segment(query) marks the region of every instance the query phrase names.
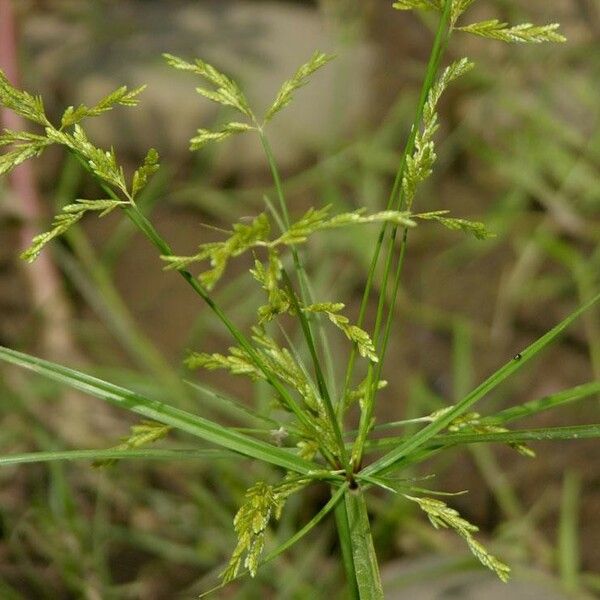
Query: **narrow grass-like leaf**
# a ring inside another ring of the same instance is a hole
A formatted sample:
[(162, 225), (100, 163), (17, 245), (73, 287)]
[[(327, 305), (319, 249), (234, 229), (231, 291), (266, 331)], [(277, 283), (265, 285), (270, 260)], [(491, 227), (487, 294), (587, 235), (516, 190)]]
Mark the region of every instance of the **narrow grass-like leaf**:
[(254, 425), (256, 420), (260, 421), (274, 428), (278, 428), (281, 424), (276, 420), (261, 414), (253, 410), (242, 402), (231, 397), (218, 392), (207, 386), (194, 381), (184, 380), (184, 382), (192, 388), (200, 393), (204, 399), (209, 401), (211, 409), (220, 411), (225, 415), (243, 420)]
[(571, 440), (596, 438), (600, 438), (600, 424), (584, 425), (520, 430), (515, 430), (506, 432), (492, 433), (458, 433), (447, 434), (433, 438), (434, 443), (441, 443), (444, 445), (452, 445), (476, 443), (493, 442), (512, 444), (530, 441)]
[(494, 389), (510, 376), (519, 370), (551, 343), (582, 314), (600, 300), (600, 293), (572, 313), (560, 323), (521, 352), (492, 375), (451, 409), (443, 414), (434, 422), (426, 426), (391, 452), (364, 469), (364, 473), (368, 475), (381, 473), (392, 465), (398, 460), (416, 450), (445, 428), (454, 420)]
[[(455, 433), (441, 434), (430, 438), (426, 444), (426, 448), (433, 449), (443, 447), (482, 443), (496, 443), (515, 444), (527, 442), (561, 440), (578, 440), (600, 438), (600, 424), (589, 424), (585, 425), (517, 430), (503, 432), (477, 433)], [(387, 437), (376, 440), (372, 440), (367, 443), (368, 450), (373, 451), (401, 445), (408, 442), (411, 438), (401, 437)]]
[(103, 450), (95, 449), (37, 452), (23, 453), (0, 456), (0, 466), (8, 466), (18, 464), (27, 464), (60, 461), (87, 461), (133, 459), (156, 460), (170, 460), (175, 461), (184, 460), (213, 459), (230, 458), (238, 456), (238, 454), (227, 450), (209, 449), (148, 449), (111, 449)]
[(276, 447), (229, 429), (218, 424), (158, 401), (149, 399), (137, 393), (69, 368), (0, 346), (0, 360), (31, 370), (48, 378), (94, 396), (130, 411), (189, 433), (204, 440), (253, 458), (305, 475), (320, 468), (317, 464), (304, 460), (285, 449)]
[(559, 406), (565, 405), (596, 394), (600, 394), (600, 382), (591, 382), (531, 401), (518, 406), (508, 408), (497, 413), (483, 418), (482, 421), (486, 423), (503, 424), (519, 419), (525, 418), (541, 412), (553, 409)]

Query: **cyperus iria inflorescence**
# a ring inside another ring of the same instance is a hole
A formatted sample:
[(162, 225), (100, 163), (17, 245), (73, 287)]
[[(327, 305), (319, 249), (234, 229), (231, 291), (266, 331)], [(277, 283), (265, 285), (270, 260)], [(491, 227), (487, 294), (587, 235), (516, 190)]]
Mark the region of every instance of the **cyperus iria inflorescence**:
[[(177, 256), (138, 209), (136, 201), (158, 166), (158, 153), (150, 148), (142, 165), (128, 178), (113, 149), (98, 149), (85, 133), (84, 122), (118, 106), (136, 106), (141, 89), (120, 88), (92, 106), (67, 107), (56, 126), (47, 117), (42, 99), (15, 87), (0, 73), (0, 103), (36, 125), (38, 133), (6, 131), (0, 135), (0, 145), (9, 148), (0, 158), (0, 174), (8, 173), (24, 161), (41, 155), (51, 145), (61, 145), (74, 155), (97, 182), (104, 195), (97, 199), (77, 199), (62, 209), (47, 232), (37, 235), (22, 257), (34, 261), (47, 243), (58, 237), (92, 211), (100, 216), (121, 209), (159, 250), (166, 269), (178, 271), (223, 322), (237, 343), (225, 353), (191, 352), (186, 361), (189, 368), (220, 369), (269, 384), (276, 407), (288, 413), (277, 422), (295, 456), (316, 466), (288, 473), (278, 485), (259, 482), (249, 489), (233, 523), (239, 541), (223, 577), (226, 582), (238, 576), (243, 565), (253, 576), (259, 566), (270, 519), (278, 519), (286, 499), (315, 480), (327, 480), (345, 500), (348, 515), (362, 513), (361, 524), (369, 523), (361, 504), (354, 501), (371, 484), (400, 495), (421, 507), (435, 527), (451, 527), (463, 538), (476, 558), (505, 581), (510, 569), (484, 549), (473, 537), (478, 528), (464, 520), (455, 510), (416, 487), (385, 477), (390, 468), (431, 455), (431, 445), (440, 433), (500, 436), (509, 433), (502, 419), (486, 418), (468, 410), (481, 396), (474, 393), (455, 405), (419, 419), (428, 425), (410, 440), (401, 440), (396, 449), (362, 469), (363, 456), (369, 451), (374, 424), (373, 411), (377, 392), (385, 386), (382, 373), (394, 301), (384, 316), (386, 285), (382, 287), (375, 326), (371, 332), (364, 324), (365, 304), (369, 299), (372, 279), (384, 239), (390, 240), (383, 281), (397, 291), (408, 231), (428, 220), (484, 240), (491, 235), (481, 222), (450, 216), (446, 209), (423, 213), (412, 210), (421, 185), (431, 174), (436, 161), (435, 136), (439, 126), (438, 105), (447, 86), (474, 68), (466, 57), (440, 69), (443, 52), (453, 31), (504, 42), (533, 43), (565, 41), (556, 24), (535, 26), (528, 23), (512, 26), (494, 19), (459, 26), (459, 22), (475, 0), (399, 0), (392, 5), (399, 10), (437, 11), (441, 17), (416, 114), (388, 205), (373, 214), (362, 208), (335, 214), (330, 206), (313, 207), (296, 217), (290, 216), (279, 172), (266, 135), (269, 123), (294, 100), (294, 94), (333, 58), (318, 51), (285, 82), (261, 117), (250, 105), (241, 87), (230, 77), (200, 59), (190, 62), (169, 54), (164, 57), (170, 66), (200, 78), (199, 95), (235, 113), (235, 118), (216, 130), (200, 128), (189, 142), (192, 152), (239, 134), (259, 134), (279, 201), (278, 209), (267, 199), (266, 210), (253, 218), (233, 224), (220, 241), (202, 243), (192, 256)], [(339, 300), (313, 298), (301, 250), (316, 235), (344, 227), (374, 225), (380, 226), (375, 256), (358, 320), (354, 323)], [(245, 254), (251, 258), (250, 274), (267, 298), (256, 310), (256, 322), (247, 335), (238, 330), (210, 294), (224, 276), (231, 261)], [(354, 380), (354, 358), (350, 358), (344, 390), (336, 395), (320, 363), (326, 352), (329, 325), (339, 331), (351, 345), (351, 353), (362, 357), (368, 374), (359, 381)], [(165, 436), (169, 428), (142, 422), (118, 448), (135, 448)], [(279, 318), (295, 318), (303, 334), (309, 360), (293, 345)], [(377, 567), (365, 570), (367, 581), (356, 581), (360, 596), (381, 598)], [(344, 432), (344, 415), (355, 404), (362, 415), (358, 432)], [(349, 549), (357, 564), (374, 559), (367, 545)], [(498, 381), (526, 363), (534, 351), (499, 371)], [(404, 230), (396, 275), (393, 279), (390, 260), (398, 254), (396, 230)], [(522, 441), (512, 441), (510, 446), (530, 457), (532, 452)], [(557, 334), (550, 332), (535, 347), (536, 353)], [(196, 278), (187, 270), (204, 265)]]

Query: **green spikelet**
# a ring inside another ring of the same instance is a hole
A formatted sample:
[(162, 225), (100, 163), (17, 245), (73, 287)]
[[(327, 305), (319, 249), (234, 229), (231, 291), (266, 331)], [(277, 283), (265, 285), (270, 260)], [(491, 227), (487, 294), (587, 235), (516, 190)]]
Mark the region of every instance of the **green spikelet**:
[(495, 237), (495, 234), (489, 232), (483, 223), (466, 219), (447, 217), (448, 211), (433, 211), (435, 212), (422, 213), (413, 215), (415, 219), (430, 220), (436, 221), (445, 227), (451, 230), (461, 231), (473, 235), (476, 239), (483, 240), (490, 238)]
[(264, 547), (266, 530), (271, 519), (278, 520), (286, 500), (291, 495), (301, 489), (308, 483), (307, 479), (288, 477), (278, 486), (272, 486), (262, 482), (257, 483), (246, 491), (244, 502), (234, 518), (234, 528), (238, 538), (238, 542), (226, 568), (220, 575), (225, 584), (234, 579), (243, 563), (253, 578), (256, 574)]
[(265, 123), (269, 121), (292, 101), (294, 92), (308, 83), (311, 76), (335, 57), (317, 51), (313, 55), (310, 60), (299, 68), (292, 78), (284, 82), (272, 104), (265, 114), (264, 119)]
[(457, 30), (473, 34), (478, 36), (502, 41), (510, 43), (531, 43), (554, 42), (562, 43), (566, 41), (566, 38), (558, 32), (560, 25), (556, 23), (540, 26), (536, 26), (530, 23), (525, 23), (515, 26), (511, 26), (496, 19), (480, 22), (457, 28)]
[(450, 508), (446, 503), (438, 499), (426, 497), (417, 497), (404, 494), (406, 498), (418, 504), (421, 509), (426, 513), (431, 523), (436, 529), (443, 528), (451, 528), (466, 541), (470, 550), (481, 563), (496, 574), (503, 582), (507, 581), (510, 575), (510, 568), (488, 552), (481, 543), (474, 538), (473, 534), (478, 531), (477, 527), (461, 517), (459, 513), (454, 509)]
[(86, 118), (99, 116), (118, 105), (130, 107), (137, 106), (139, 102), (138, 95), (144, 90), (146, 86), (139, 87), (133, 90), (129, 90), (126, 86), (122, 86), (109, 94), (102, 99), (93, 107), (89, 107), (82, 104), (77, 107), (69, 106), (64, 112), (61, 119), (61, 129), (77, 124)]
[(307, 306), (303, 309), (307, 312), (325, 314), (333, 324), (341, 330), (351, 342), (355, 344), (361, 356), (368, 359), (372, 362), (379, 362), (374, 345), (369, 334), (358, 326), (350, 324), (349, 319), (339, 313), (346, 306), (342, 303), (319, 303)]
[(216, 89), (208, 89), (200, 87), (196, 89), (197, 92), (208, 99), (224, 106), (232, 107), (247, 117), (254, 118), (246, 98), (237, 83), (211, 65), (205, 62), (200, 59), (196, 59), (194, 63), (190, 63), (180, 58), (170, 54), (163, 54), (164, 58), (170, 66), (177, 69), (191, 72), (201, 77), (213, 86)]
[[(140, 423), (132, 426), (130, 430), (130, 435), (119, 444), (112, 449), (116, 450), (125, 450), (134, 449), (146, 446), (166, 437), (171, 430), (171, 427), (154, 421), (141, 421)], [(100, 467), (108, 466), (116, 463), (118, 459), (105, 459), (107, 460), (96, 461), (93, 466)]]
[(442, 95), (450, 83), (472, 69), (473, 65), (468, 59), (464, 58), (449, 65), (430, 90), (423, 112), (423, 120), (422, 129), (415, 135), (415, 152), (406, 158), (406, 166), (402, 185), (406, 206), (410, 211), (416, 194), (417, 187), (430, 176), (436, 159), (435, 148), (433, 138), (439, 126), (437, 111), (437, 106)]
[(53, 239), (63, 234), (75, 224), (88, 212), (94, 211), (99, 213), (100, 217), (107, 215), (116, 208), (127, 204), (126, 202), (110, 199), (103, 199), (99, 200), (76, 200), (76, 203), (68, 205), (63, 208), (61, 213), (54, 218), (51, 229), (34, 237), (29, 248), (22, 252), (21, 258), (28, 262), (32, 262), (38, 257), (45, 245)]

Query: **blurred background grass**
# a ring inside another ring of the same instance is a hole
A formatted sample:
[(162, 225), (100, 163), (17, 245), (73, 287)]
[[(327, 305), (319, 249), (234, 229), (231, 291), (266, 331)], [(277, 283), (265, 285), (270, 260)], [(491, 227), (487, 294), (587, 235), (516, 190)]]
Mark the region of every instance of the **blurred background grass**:
[[(53, 117), (66, 105), (95, 98), (119, 85), (149, 83), (139, 110), (112, 112), (93, 124), (92, 137), (100, 145), (114, 144), (123, 163), (136, 165), (149, 145), (158, 148), (164, 165), (143, 198), (143, 206), (178, 253), (187, 253), (212, 234), (201, 223), (227, 227), (231, 220), (258, 213), (273, 189), (259, 148), (249, 136), (190, 155), (186, 143), (198, 126), (213, 127), (226, 117), (194, 94), (194, 82), (162, 66), (160, 52), (203, 57), (238, 78), (258, 106), (264, 106), (284, 79), (316, 49), (336, 52), (340, 58), (303, 91), (272, 132), (293, 213), (329, 202), (339, 209), (383, 207), (411, 118), (434, 23), (426, 17), (395, 12), (378, 0), (266, 1), (17, 1), (21, 74), (27, 88), (42, 92)], [(511, 47), (456, 35), (448, 53), (455, 59), (467, 54), (477, 62), (476, 72), (444, 98), (437, 170), (418, 200), (421, 210), (451, 209), (454, 215), (483, 220), (498, 237), (481, 243), (426, 225), (412, 237), (387, 368), (390, 385), (380, 394), (379, 419), (396, 419), (425, 414), (450, 403), (588, 297), (598, 287), (600, 207), (600, 14), (597, 0), (563, 0), (550, 3), (479, 0), (465, 19), (498, 18), (512, 22), (561, 22), (570, 42), (564, 46)], [(223, 461), (172, 464), (129, 461), (100, 471), (85, 463), (6, 467), (0, 469), (0, 598), (188, 598), (211, 585), (235, 543), (232, 520), (245, 488), (260, 477), (275, 477), (264, 465)], [(17, 259), (22, 218), (18, 196), (3, 182), (0, 191), (0, 343), (72, 364), (212, 418), (244, 425), (217, 402), (209, 402), (182, 383), (181, 361), (187, 349), (218, 350), (229, 342), (222, 329), (172, 274), (164, 274), (156, 254), (118, 217), (84, 223), (47, 251), (58, 269), (62, 296), (59, 321), (32, 301), (39, 282)], [(414, 477), (436, 473), (435, 488), (471, 491), (452, 502), (470, 520), (478, 523), (495, 552), (516, 566), (512, 598), (590, 597), (600, 591), (599, 456), (595, 441), (537, 444), (535, 461), (516, 456), (509, 449), (480, 447), (450, 454), (413, 472)], [(387, 495), (373, 498), (374, 533), (389, 597), (442, 598), (504, 598), (508, 592), (481, 573), (458, 539), (433, 530), (412, 507)], [(0, 372), (0, 453), (112, 445), (127, 432), (131, 417), (3, 366)], [(343, 580), (331, 522), (260, 572), (256, 580), (234, 585), (219, 597), (254, 598), (343, 598)], [(598, 312), (589, 314), (531, 368), (485, 401), (484, 412), (525, 401), (600, 377), (600, 325)], [(318, 298), (343, 300), (356, 312), (376, 231), (349, 231), (315, 238), (306, 256)], [(35, 224), (41, 227), (60, 205), (98, 193), (75, 163), (57, 151), (34, 166), (43, 206)], [(261, 296), (239, 259), (216, 295), (239, 325), (249, 326)], [(285, 541), (327, 499), (327, 490), (316, 487), (289, 501), (271, 543)], [(532, 427), (597, 421), (597, 398), (538, 418)], [(263, 386), (204, 373), (202, 382), (264, 406), (270, 401)], [(344, 340), (335, 338), (334, 356), (345, 356)]]

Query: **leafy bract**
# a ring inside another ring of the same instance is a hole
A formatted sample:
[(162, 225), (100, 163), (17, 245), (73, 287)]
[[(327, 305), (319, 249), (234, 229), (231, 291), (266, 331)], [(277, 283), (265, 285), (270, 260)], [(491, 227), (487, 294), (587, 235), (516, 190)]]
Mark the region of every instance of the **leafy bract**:
[(94, 396), (104, 401), (137, 414), (146, 419), (159, 422), (245, 456), (281, 467), (287, 470), (307, 476), (319, 469), (319, 464), (297, 456), (289, 450), (272, 445), (165, 403), (144, 396), (136, 392), (64, 366), (0, 346), (0, 360), (32, 371), (44, 377)]

